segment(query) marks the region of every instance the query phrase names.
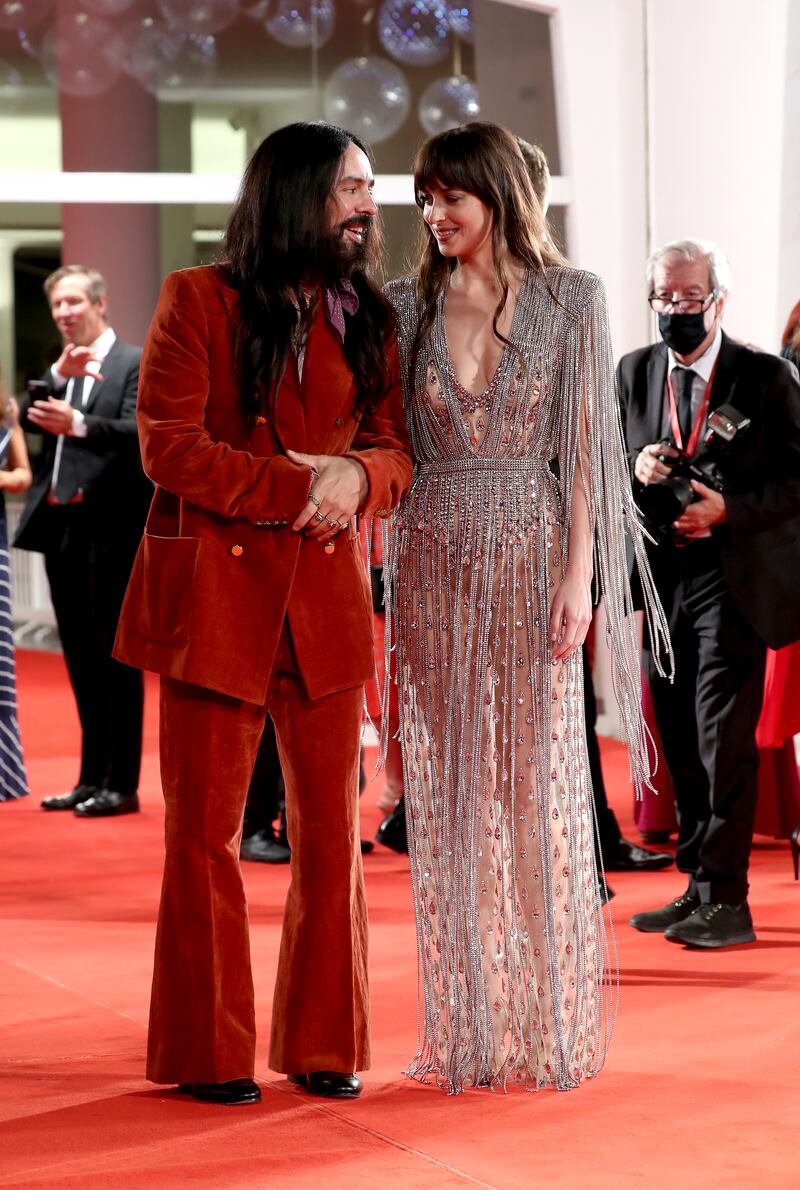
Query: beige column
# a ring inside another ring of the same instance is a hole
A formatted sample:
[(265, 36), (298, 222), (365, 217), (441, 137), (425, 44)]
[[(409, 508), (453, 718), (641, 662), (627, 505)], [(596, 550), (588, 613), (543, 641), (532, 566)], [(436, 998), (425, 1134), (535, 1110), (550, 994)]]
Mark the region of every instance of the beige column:
[[(86, 203), (62, 205), (63, 244), (62, 257), (63, 263), (80, 263), (99, 269), (108, 280), (110, 320), (120, 337), (135, 344), (142, 344), (160, 287), (158, 206), (145, 204), (96, 204)], [(79, 98), (60, 92), (59, 103), (62, 128), (62, 168), (66, 171), (104, 171), (155, 172), (159, 169), (158, 149), (157, 100), (124, 74), (107, 92), (93, 98)]]

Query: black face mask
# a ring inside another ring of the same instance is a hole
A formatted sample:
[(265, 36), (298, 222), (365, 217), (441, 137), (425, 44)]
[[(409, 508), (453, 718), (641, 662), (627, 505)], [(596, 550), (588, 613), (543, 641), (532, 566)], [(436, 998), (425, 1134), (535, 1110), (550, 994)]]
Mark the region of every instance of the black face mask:
[(687, 356), (693, 353), (701, 344), (709, 332), (705, 326), (703, 313), (695, 314), (658, 314), (658, 320), (659, 332), (666, 345), (679, 355)]

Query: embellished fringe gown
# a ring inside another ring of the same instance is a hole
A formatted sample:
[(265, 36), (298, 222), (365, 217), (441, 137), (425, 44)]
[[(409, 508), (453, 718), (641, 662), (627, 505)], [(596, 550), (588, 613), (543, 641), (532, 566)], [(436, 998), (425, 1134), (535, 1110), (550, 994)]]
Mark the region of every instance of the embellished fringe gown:
[(580, 654), (554, 663), (549, 646), (549, 603), (567, 567), (572, 490), (583, 489), (595, 526), (595, 573), (606, 605), (617, 690), (636, 782), (648, 780), (647, 736), (641, 721), (638, 650), (629, 602), (623, 531), (627, 513), (656, 631), (663, 627), (644, 560), (623, 449), (602, 284), (596, 276), (565, 267), (525, 275), (503, 356), (488, 389), (478, 396), (464, 391), (453, 372), (441, 297), (435, 321), (412, 378), (408, 370), (417, 317), (413, 278), (392, 282), (385, 291), (396, 309), (407, 413), (415, 456), (415, 480), (395, 516), (386, 555), (387, 645), (395, 650), (420, 977), (420, 1047), (406, 1074), (456, 1093), (466, 1087), (522, 1082), (528, 1087), (571, 1088), (601, 1070), (613, 1022), (616, 988), (598, 890), (593, 844), (593, 807), (587, 758)]

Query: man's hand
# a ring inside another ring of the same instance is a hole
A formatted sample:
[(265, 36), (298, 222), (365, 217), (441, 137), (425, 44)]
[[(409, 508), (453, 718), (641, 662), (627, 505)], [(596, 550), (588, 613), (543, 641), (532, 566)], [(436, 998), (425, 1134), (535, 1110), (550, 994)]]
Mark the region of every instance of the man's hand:
[(33, 402), (28, 411), (28, 419), (42, 430), (56, 435), (70, 433), (73, 425), (74, 410), (67, 402), (50, 396), (45, 400), (37, 400)]
[(307, 536), (323, 541), (329, 540), (345, 527), (358, 510), (367, 494), (368, 484), (365, 469), (354, 460), (340, 456), (310, 455), (288, 450), (287, 455), (292, 462), (310, 467), (317, 473), (313, 480), (310, 497), (292, 527), (294, 531), (304, 530)]
[(642, 484), (646, 485), (664, 480), (669, 477), (671, 470), (669, 466), (659, 460), (659, 456), (678, 458), (678, 451), (665, 443), (660, 442), (644, 446), (635, 460), (634, 471), (635, 476)]
[(53, 366), (56, 371), (65, 378), (90, 376), (98, 380), (103, 379), (99, 369), (100, 357), (94, 354), (89, 347), (66, 344), (60, 357)]
[(727, 511), (723, 495), (693, 479), (690, 485), (699, 498), (696, 502), (690, 504), (678, 520), (674, 522), (673, 527), (681, 536), (691, 538), (695, 537), (711, 528), (713, 525), (722, 523), (727, 520)]

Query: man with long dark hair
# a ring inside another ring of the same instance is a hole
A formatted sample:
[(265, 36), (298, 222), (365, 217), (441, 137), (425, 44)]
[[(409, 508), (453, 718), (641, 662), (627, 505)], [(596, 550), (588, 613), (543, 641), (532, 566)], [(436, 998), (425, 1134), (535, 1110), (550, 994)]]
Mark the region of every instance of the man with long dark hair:
[(116, 655), (161, 675), (161, 763), (166, 812), (166, 861), (157, 939), (147, 1076), (159, 1083), (176, 1082), (195, 1098), (227, 1104), (258, 1100), (254, 1074), (255, 1028), (246, 905), (238, 859), (245, 795), (267, 714), (274, 722), (286, 785), (286, 809), (293, 864), (273, 1008), (270, 1066), (314, 1094), (355, 1097), (362, 1087), (354, 1072), (369, 1066), (366, 919), (357, 814), (362, 687), (373, 671), (370, 595), (354, 532), (355, 513), (386, 515), (411, 484), (411, 461), (399, 385), (392, 313), (372, 278), (381, 248), (369, 156), (360, 141), (336, 127), (320, 124), (294, 124), (271, 135), (255, 151), (229, 222), (219, 264), (172, 273), (165, 283), (143, 355), (139, 415), (144, 465), (158, 487), (121, 618)]

